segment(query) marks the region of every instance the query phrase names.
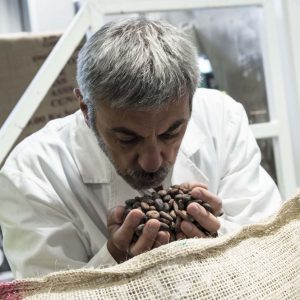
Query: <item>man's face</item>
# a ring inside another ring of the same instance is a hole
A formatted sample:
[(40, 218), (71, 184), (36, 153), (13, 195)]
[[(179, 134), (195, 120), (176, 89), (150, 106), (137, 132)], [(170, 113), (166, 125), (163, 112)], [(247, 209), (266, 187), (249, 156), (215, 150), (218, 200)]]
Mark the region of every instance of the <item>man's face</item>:
[(158, 109), (146, 109), (111, 108), (107, 103), (101, 103), (99, 108), (96, 111), (96, 119), (93, 125), (94, 129), (99, 145), (106, 154), (114, 166), (118, 174), (135, 189), (145, 189), (159, 186), (167, 175), (177, 156), (178, 150), (185, 132), (190, 115), (190, 110), (188, 97), (184, 96), (179, 103), (172, 103)]

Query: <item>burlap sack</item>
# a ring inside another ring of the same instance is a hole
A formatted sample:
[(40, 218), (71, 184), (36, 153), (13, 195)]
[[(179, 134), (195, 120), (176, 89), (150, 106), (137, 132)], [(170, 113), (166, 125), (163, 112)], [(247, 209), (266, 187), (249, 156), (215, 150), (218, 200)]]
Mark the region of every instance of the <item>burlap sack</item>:
[(76, 270), (54, 273), (42, 278), (19, 281), (3, 284), (0, 288), (0, 299), (24, 299), (28, 300), (39, 299), (80, 299), (84, 300), (95, 299), (237, 299), (260, 299), (264, 300), (285, 299), (300, 299), (300, 194), (285, 203), (277, 214), (263, 223), (243, 227), (240, 231), (232, 234), (215, 239), (194, 239), (177, 241), (148, 252), (117, 266), (104, 269), (92, 270)]

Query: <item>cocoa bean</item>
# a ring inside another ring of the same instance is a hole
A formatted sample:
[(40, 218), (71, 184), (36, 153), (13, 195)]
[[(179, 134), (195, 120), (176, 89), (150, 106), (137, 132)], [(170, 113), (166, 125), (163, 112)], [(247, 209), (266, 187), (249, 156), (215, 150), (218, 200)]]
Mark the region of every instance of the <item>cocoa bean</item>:
[(174, 199), (177, 200), (181, 200), (184, 196), (185, 195), (178, 193), (180, 194), (175, 195)]
[(149, 206), (154, 205), (154, 200), (150, 198), (146, 198), (142, 200), (142, 202), (147, 203)]
[(155, 199), (160, 197), (160, 195), (156, 192), (152, 192), (152, 195), (151, 196), (152, 200), (156, 200)]
[(171, 186), (171, 188), (176, 189), (180, 189), (180, 185), (176, 184), (175, 184)]
[(147, 214), (144, 214), (142, 219), (141, 222), (141, 223), (145, 223), (144, 224), (148, 221), (149, 218), (145, 215)]
[(169, 206), (172, 207), (173, 207), (173, 204), (175, 200), (171, 198), (168, 202)]
[(137, 201), (134, 199), (129, 199), (125, 201), (125, 205), (128, 206), (132, 207), (131, 206)]
[(172, 218), (175, 219), (176, 219), (176, 214), (174, 210), (170, 210), (172, 211), (169, 213)]
[(159, 213), (161, 217), (166, 219), (172, 222), (173, 221), (173, 217), (169, 214), (163, 211), (159, 211), (161, 212)]
[(213, 213), (213, 210), (210, 204), (206, 203), (203, 203), (202, 205), (208, 212)]
[(176, 213), (179, 209), (178, 205), (175, 200), (173, 203), (173, 207), (175, 212)]
[(139, 236), (141, 235), (145, 224), (141, 224), (136, 228), (135, 233), (138, 237)]
[(132, 206), (133, 209), (137, 208), (141, 206), (141, 203), (139, 202), (135, 202)]
[(181, 217), (181, 219), (183, 219), (187, 221), (189, 221), (189, 219), (186, 211), (184, 210), (178, 210), (176, 211), (175, 211), (177, 216)]
[(142, 201), (141, 204), (142, 209), (145, 211), (151, 210), (150, 209), (149, 203), (148, 205), (146, 202)]
[(161, 222), (166, 224), (170, 226), (172, 222), (171, 222), (167, 219), (160, 217), (158, 220)]
[(193, 201), (195, 202), (202, 206), (204, 202), (200, 199), (197, 199)]
[(164, 206), (164, 201), (163, 203), (162, 199), (158, 198), (154, 200), (154, 203), (156, 210), (160, 211), (163, 210)]
[(185, 206), (181, 198), (178, 202), (178, 209), (180, 210), (184, 210), (185, 208)]
[(169, 204), (165, 202), (163, 206), (163, 211), (167, 213), (170, 211), (170, 205)]
[(151, 219), (158, 219), (160, 217), (160, 213), (155, 210), (149, 210), (148, 212), (147, 210), (146, 216)]
[(160, 225), (160, 230), (165, 231), (170, 231), (170, 227), (166, 224), (161, 222)]
[(189, 189), (183, 188), (180, 190), (185, 194), (187, 194), (191, 191)]
[(171, 195), (167, 195), (163, 197), (163, 201), (167, 202), (171, 200), (172, 199)]
[(170, 192), (169, 192), (172, 197), (173, 195), (173, 197), (179, 193), (179, 189), (177, 188), (172, 188)]
[(184, 196), (183, 194), (182, 201), (185, 205), (187, 202), (192, 200), (192, 199), (191, 195), (185, 194)]
[(165, 190), (160, 190), (159, 192), (158, 190), (158, 195), (162, 198), (167, 195), (167, 191)]

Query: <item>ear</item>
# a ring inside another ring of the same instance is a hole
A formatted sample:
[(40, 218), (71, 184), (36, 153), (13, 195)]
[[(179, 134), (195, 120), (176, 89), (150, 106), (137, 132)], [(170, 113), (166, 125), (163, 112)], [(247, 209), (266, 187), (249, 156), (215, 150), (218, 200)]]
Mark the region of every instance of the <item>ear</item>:
[(83, 99), (83, 97), (79, 88), (74, 88), (73, 92), (75, 96), (79, 102), (79, 105), (82, 112), (84, 116), (84, 118), (86, 123), (89, 124), (88, 119), (88, 108), (86, 104)]

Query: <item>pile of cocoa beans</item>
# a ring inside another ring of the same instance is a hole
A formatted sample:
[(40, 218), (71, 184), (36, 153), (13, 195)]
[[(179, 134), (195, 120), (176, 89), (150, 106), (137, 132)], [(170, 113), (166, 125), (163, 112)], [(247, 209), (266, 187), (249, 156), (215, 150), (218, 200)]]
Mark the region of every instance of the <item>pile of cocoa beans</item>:
[(177, 185), (173, 185), (167, 189), (161, 189), (151, 195), (138, 196), (132, 199), (125, 200), (125, 218), (132, 209), (138, 209), (145, 213), (141, 223), (137, 228), (133, 239), (135, 242), (142, 233), (145, 223), (150, 219), (157, 219), (160, 223), (160, 231), (168, 231), (170, 234), (170, 241), (176, 240), (176, 234), (181, 231), (180, 226), (183, 219), (191, 222), (197, 226), (206, 236), (213, 237), (217, 236), (217, 232), (211, 233), (206, 230), (191, 217), (187, 212), (187, 207), (190, 203), (195, 202), (199, 204), (209, 212), (213, 212), (211, 206), (200, 199), (196, 199), (191, 196), (191, 191), (183, 188)]

